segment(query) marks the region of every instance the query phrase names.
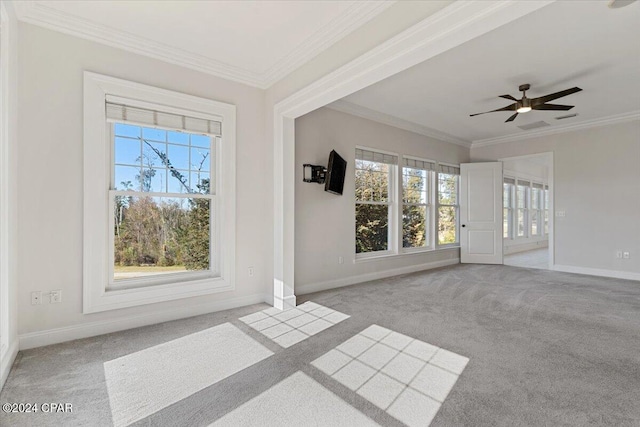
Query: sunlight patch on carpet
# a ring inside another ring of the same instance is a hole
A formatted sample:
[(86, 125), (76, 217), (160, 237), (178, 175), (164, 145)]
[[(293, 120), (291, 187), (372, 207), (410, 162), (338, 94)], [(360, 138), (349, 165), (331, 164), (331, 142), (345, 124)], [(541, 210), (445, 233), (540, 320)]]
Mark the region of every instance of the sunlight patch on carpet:
[(469, 359), (463, 356), (377, 325), (372, 325), (315, 360), (311, 364), (334, 379), (410, 427), (417, 426), (428, 426), (431, 422), (468, 363)]
[(328, 328), (349, 318), (350, 316), (332, 309), (313, 302), (305, 302), (295, 308), (283, 311), (271, 308), (242, 317), (240, 320), (286, 349)]
[(348, 426), (353, 427), (378, 426), (375, 422), (344, 401), (336, 395), (302, 372), (297, 372), (219, 419), (209, 426), (221, 427), (225, 426), (234, 427), (240, 426), (247, 427), (253, 426), (260, 427), (304, 426), (311, 425), (321, 427)]
[(114, 427), (127, 426), (226, 378), (271, 356), (272, 352), (229, 323), (220, 325), (115, 359), (104, 363), (105, 376), (111, 409)]

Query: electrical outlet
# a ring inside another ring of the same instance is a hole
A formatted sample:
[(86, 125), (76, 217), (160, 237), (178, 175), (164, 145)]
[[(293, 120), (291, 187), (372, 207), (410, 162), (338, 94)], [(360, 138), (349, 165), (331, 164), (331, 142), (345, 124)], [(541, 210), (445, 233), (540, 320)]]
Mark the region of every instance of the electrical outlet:
[(253, 267), (249, 267), (248, 269), (248, 273), (249, 277), (253, 277), (254, 273), (254, 269)]
[(61, 292), (63, 291), (59, 290), (54, 290), (49, 293), (50, 301), (50, 303), (61, 303), (61, 299), (62, 297)]
[(40, 291), (35, 291), (31, 293), (31, 304), (33, 305), (37, 305), (42, 303), (42, 292)]
[(628, 251), (624, 251), (626, 252), (623, 252), (623, 259), (629, 259), (630, 257), (630, 253)]
[(616, 258), (621, 259), (622, 259), (623, 255), (622, 250), (621, 252), (620, 250), (616, 252)]
[(339, 256), (338, 259), (338, 263), (340, 264), (344, 264), (344, 258), (341, 256)]

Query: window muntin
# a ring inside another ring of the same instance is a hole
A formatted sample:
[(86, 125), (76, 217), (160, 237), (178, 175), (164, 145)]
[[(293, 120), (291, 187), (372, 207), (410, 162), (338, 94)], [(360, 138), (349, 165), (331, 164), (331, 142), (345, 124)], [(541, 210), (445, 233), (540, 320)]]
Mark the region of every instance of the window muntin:
[(355, 196), (356, 202), (355, 206), (356, 230), (356, 254), (372, 253), (389, 251), (391, 246), (391, 231), (390, 224), (393, 216), (391, 198), (394, 166), (389, 164), (370, 160), (355, 159)]
[(447, 245), (459, 243), (458, 230), (458, 221), (457, 221), (459, 209), (458, 198), (459, 174), (439, 172), (437, 174), (437, 206), (438, 228), (437, 241), (438, 245)]
[(431, 227), (430, 222), (431, 211), (430, 194), (430, 180), (433, 173), (429, 170), (419, 168), (405, 167), (402, 170), (403, 199), (402, 212), (402, 246), (404, 249), (415, 248), (426, 248), (430, 246), (431, 237), (429, 231)]
[(113, 233), (111, 237), (112, 273), (109, 282), (110, 287), (137, 287), (163, 283), (167, 278), (196, 279), (216, 275), (217, 271), (212, 235), (214, 230), (212, 210), (214, 199), (211, 174), (215, 167), (211, 153), (217, 140), (215, 136), (169, 130), (118, 122), (110, 122), (113, 152), (110, 198), (113, 215)]

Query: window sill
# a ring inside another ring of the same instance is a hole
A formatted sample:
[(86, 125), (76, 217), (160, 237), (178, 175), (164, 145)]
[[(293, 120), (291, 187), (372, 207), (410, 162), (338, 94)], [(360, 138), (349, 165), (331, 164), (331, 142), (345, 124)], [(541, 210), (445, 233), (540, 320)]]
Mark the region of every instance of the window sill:
[(236, 288), (231, 280), (226, 280), (220, 277), (182, 282), (124, 289), (111, 289), (100, 292), (88, 293), (84, 295), (84, 305), (83, 314), (87, 314), (154, 303), (170, 301), (191, 297), (199, 296), (228, 291), (232, 291)]
[(354, 264), (365, 263), (375, 261), (385, 260), (405, 257), (415, 255), (423, 255), (425, 254), (443, 251), (456, 250), (461, 246), (457, 245), (453, 246), (440, 247), (435, 249), (431, 248), (422, 250), (416, 250), (407, 252), (395, 253), (387, 253), (378, 255), (374, 255), (363, 257), (356, 257), (353, 262)]

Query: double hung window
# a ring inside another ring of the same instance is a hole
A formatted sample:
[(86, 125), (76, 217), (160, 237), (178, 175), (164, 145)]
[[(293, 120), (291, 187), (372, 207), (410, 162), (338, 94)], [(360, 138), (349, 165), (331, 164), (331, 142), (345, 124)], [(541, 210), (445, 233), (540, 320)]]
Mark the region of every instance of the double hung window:
[(393, 224), (395, 224), (394, 205), (395, 185), (398, 157), (395, 155), (358, 148), (356, 152), (355, 171), (355, 198), (356, 254), (379, 253), (390, 252), (393, 248)]
[(437, 196), (436, 198), (438, 223), (437, 242), (438, 245), (453, 245), (459, 243), (458, 228), (458, 220), (459, 208), (458, 195), (460, 171), (458, 167), (441, 164), (439, 164), (437, 174)]
[(431, 233), (432, 225), (431, 220), (432, 216), (431, 183), (436, 165), (433, 161), (404, 157), (403, 161), (402, 176), (403, 196), (402, 201), (402, 247), (406, 251), (416, 248), (427, 248), (431, 246), (432, 237)]
[(87, 72), (84, 88), (84, 245), (83, 312), (90, 313), (230, 290), (234, 288), (235, 256), (235, 106)]

